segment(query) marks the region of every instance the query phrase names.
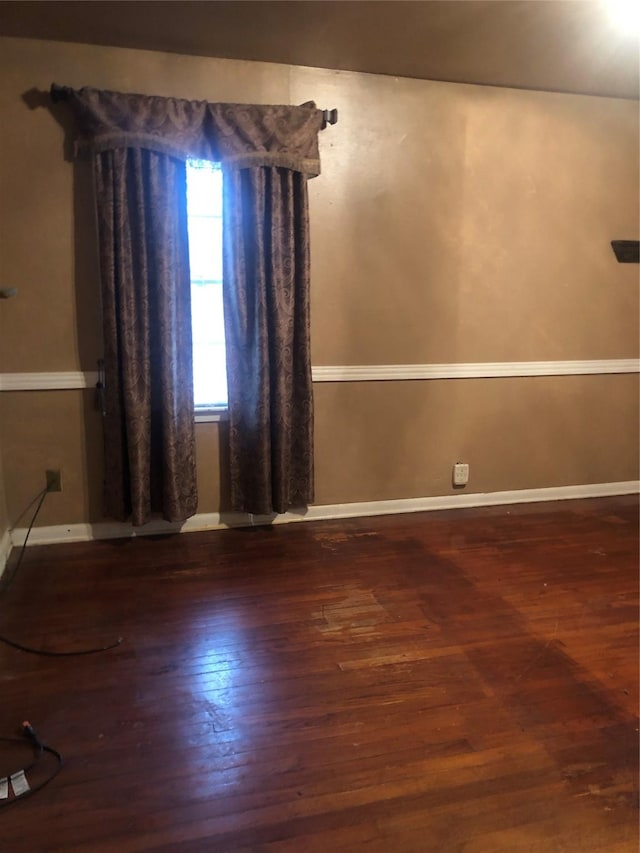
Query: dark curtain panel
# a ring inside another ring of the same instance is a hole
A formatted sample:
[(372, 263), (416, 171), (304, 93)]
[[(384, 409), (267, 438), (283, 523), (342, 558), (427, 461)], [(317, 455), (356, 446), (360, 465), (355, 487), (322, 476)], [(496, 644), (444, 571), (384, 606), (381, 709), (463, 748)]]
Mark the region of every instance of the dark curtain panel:
[(318, 138), (323, 116), (312, 101), (301, 106), (228, 104), (54, 86), (53, 90), (70, 104), (76, 117), (75, 151), (90, 151), (95, 163), (103, 287), (107, 413), (105, 425), (107, 510), (110, 514), (142, 524), (157, 510), (168, 520), (181, 521), (196, 511), (190, 307), (184, 161), (188, 156), (221, 161), (225, 174), (225, 252), (223, 282), (229, 388), (231, 492), (233, 509), (265, 515), (307, 505), (313, 500), (313, 416), (309, 336), (309, 241), (307, 179), (320, 173)]
[(136, 148), (122, 148), (94, 154), (94, 163), (100, 251), (105, 357), (105, 508), (108, 514), (123, 520), (130, 517), (134, 525), (142, 525), (157, 511), (168, 521), (182, 521), (197, 511), (194, 439), (192, 358), (185, 163), (165, 154)]
[(309, 231), (306, 175), (280, 167), (260, 166), (225, 172), (224, 207), (225, 248), (223, 282), (229, 394), (231, 499), (232, 509), (258, 514), (282, 513), (291, 507), (305, 506), (313, 501), (313, 415), (309, 325)]

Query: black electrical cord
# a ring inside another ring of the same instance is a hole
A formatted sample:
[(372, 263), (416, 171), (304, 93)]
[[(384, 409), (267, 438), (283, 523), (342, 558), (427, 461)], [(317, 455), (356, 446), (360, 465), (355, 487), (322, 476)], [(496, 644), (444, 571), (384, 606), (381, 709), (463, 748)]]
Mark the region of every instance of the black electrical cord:
[[(25, 775), (33, 770), (46, 752), (51, 755), (58, 761), (55, 769), (41, 782), (36, 785), (9, 799), (0, 800), (0, 808), (8, 807), (40, 791), (58, 775), (64, 763), (61, 755), (58, 751), (42, 742), (29, 722), (25, 721), (22, 725), (22, 733), (29, 741), (34, 753), (34, 759), (30, 765), (21, 771)], [(0, 742), (22, 744), (24, 740), (16, 738), (0, 738)]]
[(122, 643), (124, 638), (120, 637), (115, 641), (107, 645), (77, 650), (50, 650), (34, 648), (20, 643), (0, 634), (0, 642), (1, 642), (17, 650), (42, 656), (55, 657), (63, 657), (89, 655), (110, 650), (117, 647)]
[[(39, 649), (18, 642), (0, 633), (0, 642), (20, 651), (50, 657), (62, 657), (88, 655), (110, 650), (117, 647), (124, 641), (120, 636), (116, 641), (104, 646), (88, 648), (78, 650), (62, 651)], [(23, 560), (29, 537), (40, 510), (49, 491), (48, 486), (28, 505), (27, 510), (39, 497), (39, 501), (30, 523), (15, 567), (5, 587), (5, 593), (17, 575)]]
[(35, 502), (39, 499), (38, 505), (33, 515), (24, 541), (19, 554), (17, 563), (10, 575), (5, 586), (4, 591), (6, 593), (19, 571), (25, 552), (28, 540), (33, 526), (48, 492), (48, 488), (46, 486), (31, 502), (23, 512), (18, 521)]

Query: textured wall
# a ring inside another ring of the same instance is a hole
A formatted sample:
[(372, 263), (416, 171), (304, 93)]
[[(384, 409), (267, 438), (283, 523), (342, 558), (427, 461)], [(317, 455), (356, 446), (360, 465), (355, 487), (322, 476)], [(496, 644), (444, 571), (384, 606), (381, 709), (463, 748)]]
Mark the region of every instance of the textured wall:
[[(3, 548), (3, 543), (9, 528), (9, 521), (6, 504), (4, 478), (2, 459), (2, 437), (0, 433), (0, 575), (4, 568), (4, 561), (5, 548)], [(0, 402), (0, 412), (1, 410), (1, 400)]]
[[(339, 109), (340, 123), (321, 134), (322, 176), (310, 183), (312, 227), (312, 343), (314, 365), (634, 358), (638, 353), (637, 266), (616, 264), (608, 242), (614, 238), (638, 238), (638, 115), (637, 102), (401, 79), (371, 75), (99, 47), (4, 39), (1, 54), (0, 246), (3, 284), (19, 287), (18, 297), (3, 304), (0, 314), (0, 363), (4, 372), (93, 370), (100, 351), (99, 299), (88, 166), (65, 161), (65, 108), (30, 107), (24, 96), (32, 88), (47, 90), (51, 82), (224, 101), (298, 103), (308, 100)], [(452, 462), (462, 458), (471, 464), (470, 492), (637, 479), (637, 379), (634, 375), (316, 384), (317, 503), (448, 494)], [(92, 391), (5, 392), (0, 413), (9, 514), (19, 511), (42, 484), (44, 467), (62, 467), (64, 491), (47, 499), (42, 524), (100, 520), (101, 434)], [(218, 510), (224, 490), (224, 436), (215, 423), (197, 425), (200, 512)]]

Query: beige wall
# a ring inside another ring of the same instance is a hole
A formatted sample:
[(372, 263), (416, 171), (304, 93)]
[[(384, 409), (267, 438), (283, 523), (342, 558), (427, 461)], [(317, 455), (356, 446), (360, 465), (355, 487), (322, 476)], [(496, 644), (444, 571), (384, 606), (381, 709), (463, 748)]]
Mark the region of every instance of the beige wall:
[(5, 548), (3, 544), (6, 535), (9, 529), (9, 520), (7, 510), (5, 492), (4, 477), (2, 461), (2, 440), (0, 434), (0, 575), (4, 568), (4, 562)]
[[(4, 372), (93, 370), (100, 351), (99, 302), (88, 167), (64, 160), (66, 108), (30, 107), (29, 89), (47, 90), (51, 82), (224, 101), (299, 103), (309, 99), (339, 110), (339, 123), (321, 134), (322, 176), (310, 182), (312, 229), (312, 347), (314, 365), (637, 358), (638, 354), (638, 266), (617, 264), (608, 241), (638, 237), (638, 102), (420, 81), (371, 75), (99, 47), (4, 39), (1, 52), (0, 108), (3, 119), (0, 166), (2, 282), (20, 290), (0, 311), (0, 363)], [(471, 464), (470, 492), (637, 479), (637, 380), (633, 375), (504, 379), (316, 384), (317, 504), (449, 494), (451, 463), (462, 458)], [(63, 493), (47, 498), (41, 520), (44, 525), (100, 519), (101, 429), (91, 391), (5, 392), (0, 413), (8, 510), (13, 515), (41, 488), (46, 466), (63, 468)], [(219, 509), (224, 488), (224, 439), (215, 423), (196, 427), (201, 513)]]
[[(3, 449), (4, 439), (2, 431), (2, 425), (4, 421), (2, 414), (4, 402), (2, 394), (0, 392), (0, 575), (2, 575), (6, 565), (6, 561), (10, 548), (8, 541), (8, 534), (10, 525), (6, 502), (4, 470), (3, 465)], [(0, 317), (3, 309), (2, 301), (0, 301)], [(0, 263), (0, 282), (2, 274), (2, 268)], [(0, 374), (3, 369), (2, 363), (0, 361)], [(0, 319), (0, 330), (1, 331), (3, 327)]]

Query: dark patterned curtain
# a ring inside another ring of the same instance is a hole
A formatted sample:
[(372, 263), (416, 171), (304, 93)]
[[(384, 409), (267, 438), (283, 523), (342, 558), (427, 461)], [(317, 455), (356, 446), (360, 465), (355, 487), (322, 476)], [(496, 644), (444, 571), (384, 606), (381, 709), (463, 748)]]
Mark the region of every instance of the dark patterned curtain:
[(313, 501), (313, 415), (309, 342), (309, 255), (307, 179), (320, 173), (317, 137), (323, 116), (313, 103), (295, 106), (221, 104), (102, 91), (87, 87), (77, 90), (53, 85), (51, 97), (69, 102), (77, 119), (76, 154), (88, 150), (94, 158), (103, 283), (107, 412), (105, 426), (107, 511), (141, 525), (157, 510), (168, 520), (181, 521), (196, 511), (189, 277), (184, 160), (191, 157), (221, 162), (225, 175), (225, 260), (223, 276), (230, 413), (231, 492), (234, 510), (268, 514)]
[(305, 506), (313, 501), (313, 413), (309, 325), (309, 232), (306, 175), (286, 169), (266, 166), (231, 172), (225, 179), (224, 219), (225, 227), (224, 284), (225, 325), (229, 392), (231, 509), (259, 514), (282, 513), (290, 507)]
[(191, 319), (186, 202), (185, 163), (160, 153), (128, 147), (98, 153), (94, 160), (103, 309), (105, 381), (105, 508), (108, 515), (142, 525), (157, 511), (168, 521), (183, 521), (197, 510), (194, 440)]

